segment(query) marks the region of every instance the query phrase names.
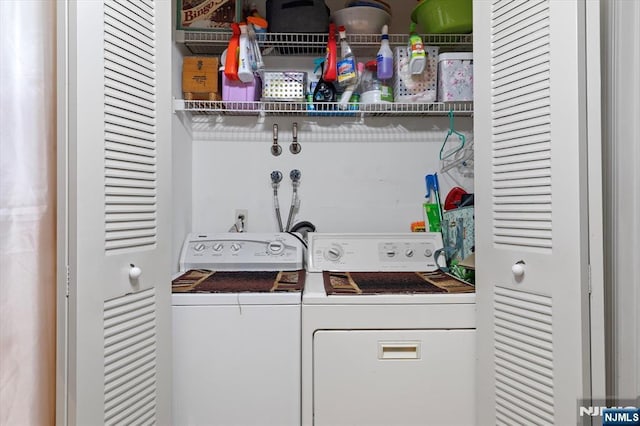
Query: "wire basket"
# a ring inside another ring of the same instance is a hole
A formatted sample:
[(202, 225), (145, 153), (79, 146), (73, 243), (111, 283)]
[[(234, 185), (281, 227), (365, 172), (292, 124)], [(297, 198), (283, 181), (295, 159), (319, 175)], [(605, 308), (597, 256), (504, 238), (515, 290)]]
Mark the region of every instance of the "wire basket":
[(264, 73), (264, 78), (262, 92), (262, 101), (286, 101), (301, 102), (305, 100), (305, 90), (307, 79), (307, 72), (293, 71), (275, 72), (269, 71)]
[(435, 46), (424, 46), (427, 60), (422, 74), (413, 75), (409, 71), (409, 57), (407, 47), (396, 47), (394, 50), (395, 63), (394, 84), (394, 102), (416, 102), (425, 103), (436, 102), (437, 96), (437, 72), (439, 47)]

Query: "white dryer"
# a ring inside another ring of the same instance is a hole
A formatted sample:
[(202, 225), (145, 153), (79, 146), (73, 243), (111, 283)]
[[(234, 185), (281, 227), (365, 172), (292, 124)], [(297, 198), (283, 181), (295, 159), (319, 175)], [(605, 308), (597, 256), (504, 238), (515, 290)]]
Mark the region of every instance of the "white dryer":
[(301, 292), (305, 277), (303, 266), (303, 245), (297, 236), (285, 233), (267, 234), (236, 233), (218, 234), (189, 234), (183, 246), (180, 262), (181, 271), (172, 281), (173, 345), (173, 425), (258, 425), (291, 426), (300, 424), (300, 370)]
[(434, 259), (434, 252), (443, 246), (440, 233), (382, 234), (331, 234), (311, 233), (309, 237), (307, 270), (302, 309), (302, 424), (320, 426), (361, 425), (469, 425), (475, 422), (475, 289), (440, 273)]

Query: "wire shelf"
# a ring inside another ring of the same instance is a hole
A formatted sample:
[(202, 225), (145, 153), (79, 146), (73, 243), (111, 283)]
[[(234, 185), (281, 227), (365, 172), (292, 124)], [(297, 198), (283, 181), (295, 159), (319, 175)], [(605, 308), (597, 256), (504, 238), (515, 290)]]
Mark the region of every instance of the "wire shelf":
[[(267, 33), (258, 35), (258, 40), (263, 50), (263, 54), (280, 55), (314, 55), (323, 54), (327, 41), (327, 33), (314, 34), (310, 33)], [(184, 44), (193, 54), (219, 54), (227, 47), (231, 32), (227, 31), (176, 31), (176, 41)], [(422, 34), (424, 45), (438, 45), (441, 51), (472, 51), (473, 38), (471, 34)], [(380, 34), (348, 34), (347, 38), (351, 47), (356, 49), (369, 48), (377, 50), (380, 44)], [(391, 46), (406, 46), (408, 41), (408, 34), (389, 34), (389, 42)]]
[(174, 99), (174, 112), (188, 112), (194, 115), (238, 115), (242, 116), (287, 115), (319, 116), (332, 117), (367, 116), (410, 116), (445, 115), (451, 112), (458, 115), (473, 115), (473, 102), (421, 103), (397, 103), (375, 104), (356, 103), (340, 104), (336, 102), (318, 103), (294, 102), (248, 101), (239, 102), (225, 101), (201, 101)]

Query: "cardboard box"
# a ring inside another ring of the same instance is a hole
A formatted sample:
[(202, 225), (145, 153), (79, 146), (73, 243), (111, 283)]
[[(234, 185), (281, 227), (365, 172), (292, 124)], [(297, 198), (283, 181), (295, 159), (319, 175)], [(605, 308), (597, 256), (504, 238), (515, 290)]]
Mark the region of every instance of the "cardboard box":
[(241, 0), (177, 0), (177, 30), (194, 30), (198, 31), (211, 30), (230, 30), (231, 23), (240, 21), (242, 14), (242, 9)]
[(182, 89), (186, 100), (219, 100), (218, 75), (219, 61), (218, 57), (191, 56), (183, 58), (182, 83)]

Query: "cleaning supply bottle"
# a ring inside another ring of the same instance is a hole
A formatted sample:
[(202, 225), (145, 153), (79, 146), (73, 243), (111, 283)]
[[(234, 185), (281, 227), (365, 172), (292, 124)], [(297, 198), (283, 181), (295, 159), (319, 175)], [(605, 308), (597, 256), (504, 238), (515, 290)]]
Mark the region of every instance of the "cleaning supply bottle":
[(440, 198), (440, 194), (437, 173), (425, 175), (426, 192), (427, 190), (425, 197), (430, 201), (423, 203), (423, 211), (426, 229), (430, 232), (441, 232), (442, 214), (442, 208)]
[(335, 37), (335, 24), (330, 22), (329, 28), (328, 39), (326, 49), (326, 54), (324, 62), (323, 67), (322, 79), (326, 82), (332, 82), (336, 80), (337, 72), (336, 74), (337, 58), (337, 47)]
[(246, 19), (247, 22), (252, 24), (256, 35), (257, 40), (261, 42), (265, 40), (268, 26), (268, 22), (260, 14), (257, 9), (257, 5), (255, 3), (251, 3)]
[(388, 26), (384, 25), (382, 28), (381, 40), (381, 44), (376, 56), (377, 66), (377, 74), (379, 79), (384, 80), (390, 79), (393, 75), (393, 54), (391, 49), (389, 45)]
[(238, 80), (238, 65), (239, 45), (240, 29), (238, 23), (231, 23), (232, 32), (232, 36), (230, 37), (227, 49), (227, 54), (225, 59), (224, 70), (224, 74), (228, 80), (233, 81)]
[[(332, 82), (326, 81), (324, 77), (325, 72), (324, 68), (326, 65), (326, 61), (322, 58), (316, 61), (316, 70), (319, 65), (322, 70), (321, 75), (319, 80), (315, 86), (313, 93), (313, 102), (336, 102), (336, 91), (335, 87)], [(317, 109), (323, 109), (319, 105)]]
[(247, 19), (247, 31), (249, 36), (249, 40), (252, 47), (254, 61), (252, 64), (253, 72), (263, 73), (265, 66), (260, 49), (258, 34), (258, 31), (267, 28), (267, 21), (259, 17), (253, 16), (249, 16)]
[(248, 83), (252, 82), (254, 78), (253, 71), (251, 64), (252, 52), (247, 30), (246, 24), (242, 23), (239, 26), (240, 30), (239, 43), (237, 76), (240, 81), (244, 83)]
[[(361, 78), (364, 72), (365, 64), (361, 62), (358, 62), (357, 67), (357, 77), (356, 82), (346, 87), (339, 100), (339, 109), (347, 109), (349, 103), (355, 102), (359, 102), (359, 93), (357, 93)], [(354, 94), (356, 95), (354, 99)]]
[(337, 65), (337, 78), (338, 84), (345, 87), (356, 83), (357, 79), (357, 71), (356, 60), (347, 40), (346, 35), (346, 30), (344, 26), (340, 26), (338, 30), (340, 39), (341, 58)]
[(422, 74), (426, 65), (426, 54), (424, 48), (422, 38), (415, 32), (416, 24), (412, 22), (410, 26), (409, 40), (408, 43), (409, 71), (412, 74)]

